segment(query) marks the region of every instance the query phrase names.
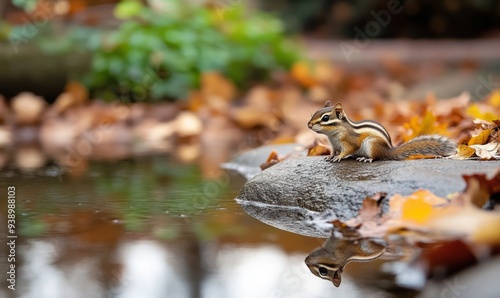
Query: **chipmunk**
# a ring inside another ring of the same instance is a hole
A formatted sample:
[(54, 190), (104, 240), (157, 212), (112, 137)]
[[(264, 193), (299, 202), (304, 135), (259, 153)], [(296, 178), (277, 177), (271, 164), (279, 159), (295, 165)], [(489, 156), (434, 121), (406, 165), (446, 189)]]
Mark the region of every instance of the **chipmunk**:
[(322, 247), (314, 251), (306, 257), (305, 262), (309, 269), (314, 275), (324, 279), (329, 280), (337, 287), (339, 287), (341, 280), (341, 276), (344, 268), (349, 262), (353, 261), (364, 262), (373, 260), (381, 256), (385, 251), (385, 246), (382, 244), (370, 239), (363, 239), (353, 240), (337, 238), (332, 234)]
[[(367, 162), (371, 162), (374, 160), (403, 160), (414, 155), (423, 155), (441, 157), (449, 156), (456, 153), (456, 146), (454, 142), (447, 138), (439, 135), (425, 135), (417, 137), (397, 147), (393, 147), (391, 138), (387, 131), (380, 123), (370, 120), (355, 122), (349, 119), (343, 110), (342, 105), (339, 103), (332, 107), (330, 101), (326, 101), (324, 107), (315, 112), (308, 123), (308, 127), (312, 130), (318, 133), (327, 135), (332, 147), (332, 154), (325, 159), (331, 162), (340, 162), (341, 160), (351, 156), (356, 156), (358, 161)], [(335, 155), (336, 151), (340, 154)]]

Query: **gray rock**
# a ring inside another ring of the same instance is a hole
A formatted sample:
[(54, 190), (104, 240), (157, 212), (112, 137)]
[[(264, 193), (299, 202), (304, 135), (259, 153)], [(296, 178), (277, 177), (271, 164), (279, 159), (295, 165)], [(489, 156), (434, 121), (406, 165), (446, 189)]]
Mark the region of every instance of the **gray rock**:
[(265, 163), (272, 151), (276, 151), (277, 155), (281, 157), (294, 152), (298, 155), (306, 156), (307, 152), (300, 144), (285, 144), (264, 146), (244, 152), (228, 162), (221, 165), (222, 168), (237, 172), (242, 175), (247, 179), (249, 179), (261, 172), (260, 164)]
[(266, 223), (281, 229), (308, 236), (327, 237), (329, 233), (328, 229), (322, 230), (316, 225), (308, 224), (309, 220), (319, 217), (347, 220), (356, 216), (364, 198), (379, 192), (385, 192), (390, 196), (397, 194), (408, 195), (419, 189), (427, 189), (439, 196), (445, 197), (449, 194), (462, 191), (466, 186), (462, 174), (484, 173), (491, 177), (500, 167), (500, 161), (487, 161), (436, 159), (405, 161), (376, 161), (372, 163), (363, 163), (350, 159), (334, 164), (325, 161), (323, 157), (299, 157), (285, 160), (259, 173), (246, 183), (237, 198), (244, 210), (252, 216)]

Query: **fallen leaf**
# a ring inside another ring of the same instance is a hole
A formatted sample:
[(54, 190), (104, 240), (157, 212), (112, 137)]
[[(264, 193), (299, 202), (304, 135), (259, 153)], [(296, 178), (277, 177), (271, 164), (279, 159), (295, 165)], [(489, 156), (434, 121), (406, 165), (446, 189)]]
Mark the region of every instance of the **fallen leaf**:
[(232, 101), (236, 94), (236, 87), (226, 78), (216, 72), (207, 72), (203, 74), (201, 80), (201, 93), (205, 99), (211, 96), (217, 96), (227, 101)]
[(312, 74), (311, 66), (306, 62), (305, 61), (301, 61), (296, 63), (292, 66), (291, 73), (292, 77), (301, 85), (305, 87), (311, 87), (317, 84), (316, 80)]
[(26, 92), (22, 92), (11, 100), (11, 107), (13, 112), (15, 116), (16, 122), (23, 125), (32, 125), (37, 123), (41, 121), (41, 117), (44, 111), (47, 104), (43, 98), (32, 93)]
[(404, 136), (403, 134), (403, 140), (406, 142), (416, 137), (421, 135), (436, 134), (445, 135), (445, 136), (449, 135), (447, 128), (447, 124), (438, 122), (435, 116), (432, 112), (428, 110), (422, 118), (418, 116), (414, 116), (409, 122), (404, 124), (404, 128), (408, 131)]
[(330, 149), (326, 147), (320, 145), (316, 145), (311, 148), (309, 148), (307, 155), (308, 156), (315, 156), (330, 155), (331, 153)]
[(472, 148), (466, 145), (458, 145), (457, 152), (455, 156), (455, 158), (462, 160), (470, 158), (475, 153), (475, 149)]
[(461, 200), (466, 204), (470, 204), (480, 208), (482, 208), (490, 198), (490, 196), (500, 193), (500, 171), (490, 179), (488, 179), (485, 174), (464, 175), (463, 177), (467, 184), (466, 190), (464, 191), (463, 195), (458, 197), (457, 200)]
[(487, 144), (481, 145), (471, 145), (470, 147), (474, 149), (475, 150), (475, 154), (481, 158), (482, 159), (500, 159), (499, 151), (500, 147), (500, 143), (498, 142), (492, 142)]
[(55, 101), (51, 107), (51, 110), (55, 111), (56, 115), (61, 113), (67, 109), (77, 104), (76, 103), (74, 96), (73, 96), (68, 92), (63, 92), (57, 97)]
[(187, 102), (187, 105), (188, 109), (194, 112), (195, 112), (202, 108), (204, 105), (203, 97), (200, 91), (190, 91), (189, 94)]
[[(465, 191), (451, 200), (439, 197), (427, 190), (420, 190), (408, 196), (395, 195), (389, 199), (389, 211), (381, 216), (380, 204), (381, 194), (366, 198), (359, 212), (359, 216), (342, 223), (350, 229), (356, 229), (361, 237), (387, 237), (394, 234), (405, 238), (407, 243), (445, 241), (459, 238), (478, 243), (500, 245), (500, 214), (481, 209), (491, 198), (500, 194), (500, 170), (493, 177), (488, 179), (485, 175), (476, 175), (464, 176), (467, 185)], [(337, 224), (338, 229), (344, 227)]]
[(274, 150), (273, 150), (268, 157), (265, 163), (264, 163), (260, 165), (261, 170), (264, 170), (280, 162), (280, 160), (276, 151)]
[(500, 107), (500, 89), (494, 89), (490, 95), (489, 100), (488, 98), (488, 103), (492, 106), (498, 108)]
[(481, 145), (486, 144), (488, 140), (491, 133), (492, 129), (487, 129), (480, 132), (477, 136), (473, 136), (469, 141), (468, 144), (469, 146), (474, 145)]
[(190, 137), (199, 135), (203, 129), (203, 124), (201, 120), (200, 120), (198, 116), (191, 112), (184, 111), (180, 113), (177, 117), (175, 121), (175, 127), (177, 134), (181, 137)]
[(495, 120), (499, 119), (499, 117), (490, 112), (482, 112), (479, 107), (478, 104), (471, 104), (467, 109), (467, 114), (475, 118), (477, 118), (491, 122), (492, 122)]
[(420, 224), (424, 223), (430, 215), (432, 208), (436, 206), (441, 206), (447, 204), (448, 200), (437, 196), (427, 190), (419, 190), (408, 196), (394, 195), (389, 202), (389, 212), (393, 218), (396, 218), (413, 223)]
[(76, 81), (70, 81), (66, 84), (65, 91), (68, 93), (72, 96), (75, 102), (75, 104), (82, 104), (87, 102), (89, 97), (89, 93), (86, 87), (80, 83)]

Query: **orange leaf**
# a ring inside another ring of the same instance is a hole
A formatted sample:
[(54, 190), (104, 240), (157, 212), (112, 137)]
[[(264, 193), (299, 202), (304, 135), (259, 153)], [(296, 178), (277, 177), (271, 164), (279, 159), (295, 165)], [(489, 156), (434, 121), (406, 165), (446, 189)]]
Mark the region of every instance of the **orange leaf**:
[(279, 160), (277, 152), (274, 150), (273, 150), (268, 157), (266, 161), (268, 163), (272, 161), (273, 160)]
[(276, 151), (274, 150), (273, 150), (268, 157), (265, 163), (261, 164), (260, 167), (263, 171), (264, 170), (280, 162), (280, 160)]
[(492, 130), (493, 129), (487, 129), (480, 132), (477, 136), (473, 136), (469, 141), (468, 144), (469, 146), (474, 145), (482, 145), (487, 143), (489, 137)]
[(291, 73), (292, 77), (299, 82), (302, 86), (307, 87), (311, 87), (317, 84), (317, 80), (313, 77), (312, 73), (311, 68), (306, 62), (302, 61), (301, 61), (296, 63), (292, 66)]
[(330, 154), (330, 150), (329, 149), (325, 147), (320, 145), (316, 145), (308, 150), (307, 156), (315, 156), (328, 155)]
[(416, 155), (412, 155), (405, 159), (407, 160), (411, 160), (426, 159), (435, 159), (436, 157), (436, 155), (430, 155), (418, 154), (414, 154)]

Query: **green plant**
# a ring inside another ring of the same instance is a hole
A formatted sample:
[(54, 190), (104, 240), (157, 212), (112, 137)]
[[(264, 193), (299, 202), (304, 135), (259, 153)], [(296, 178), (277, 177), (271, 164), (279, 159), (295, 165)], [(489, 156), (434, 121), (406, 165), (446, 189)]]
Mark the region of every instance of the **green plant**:
[(225, 8), (212, 9), (204, 6), (195, 6), (186, 4), (181, 1), (171, 0), (165, 2), (165, 8), (160, 10), (145, 6), (138, 1), (123, 1), (116, 7), (115, 15), (125, 21), (117, 30), (101, 36), (101, 42), (93, 45), (94, 54), (90, 72), (85, 81), (92, 90), (102, 93), (112, 91), (116, 94), (125, 95), (125, 99), (140, 100), (177, 99), (187, 95), (188, 90), (199, 87), (201, 73), (209, 71), (219, 71), (240, 87), (244, 87), (249, 82), (257, 80), (265, 80), (273, 70), (288, 69), (300, 56), (297, 46), (285, 38), (281, 22), (272, 16), (263, 13), (247, 14), (239, 4)]

